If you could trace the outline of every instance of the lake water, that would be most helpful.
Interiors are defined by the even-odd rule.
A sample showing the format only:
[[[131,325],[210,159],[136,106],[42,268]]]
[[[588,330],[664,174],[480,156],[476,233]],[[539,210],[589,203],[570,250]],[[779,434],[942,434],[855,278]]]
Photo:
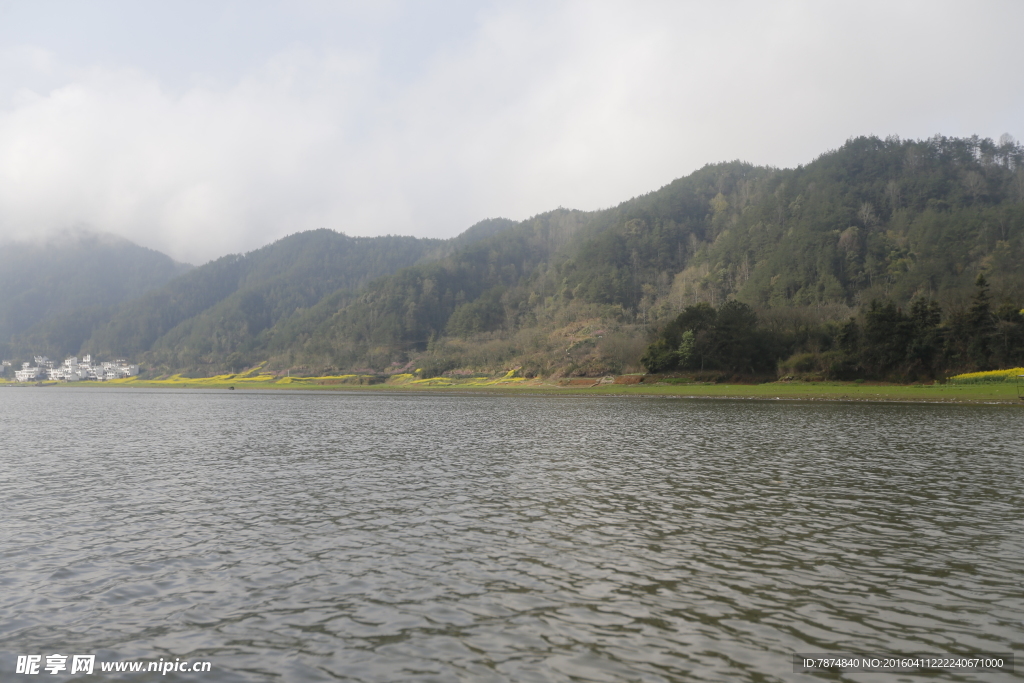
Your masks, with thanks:
[[[0,388],[0,680],[258,681],[729,681],[816,680],[792,671],[793,652],[945,653],[1010,652],[1024,648],[1024,415],[1021,407],[773,402],[572,397],[36,388]],[[16,655],[96,654],[96,661],[210,661],[210,673],[15,676]],[[938,674],[946,680],[1019,681],[1019,673]],[[844,680],[897,680],[892,674],[846,674]]]

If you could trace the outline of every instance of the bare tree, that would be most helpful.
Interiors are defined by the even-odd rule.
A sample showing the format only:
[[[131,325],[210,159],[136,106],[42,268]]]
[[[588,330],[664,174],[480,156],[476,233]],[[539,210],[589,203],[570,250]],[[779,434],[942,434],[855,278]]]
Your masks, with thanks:
[[[976,203],[979,195],[983,189],[984,183],[984,179],[981,174],[976,171],[970,171],[965,174],[964,182],[969,192],[971,192],[973,198],[973,202]]]
[[[893,214],[900,208],[901,196],[899,183],[895,180],[890,180],[887,185],[886,188],[887,195],[890,203],[891,210]]]
[[[996,154],[997,158],[1001,158],[1003,166],[1007,168],[1011,168],[1013,161],[1013,157],[1017,146],[1014,137],[1008,133],[1005,133],[1000,136]]]
[[[904,164],[906,169],[911,172],[915,171],[921,165],[921,155],[915,148],[911,147],[907,152],[905,157]]]
[[[858,212],[858,216],[866,228],[870,228],[876,221],[876,217],[872,205],[867,202],[863,202]]]
[[[740,209],[744,208],[752,200],[754,193],[753,183],[749,180],[744,180],[739,185],[739,195]]]
[[[839,235],[838,246],[843,252],[847,253],[857,250],[859,245],[859,230],[854,226],[850,226]]]
[[[1005,209],[996,216],[996,231],[997,239],[1006,242],[1009,240],[1010,229],[1012,220],[1009,210]]]
[[[780,227],[784,227],[786,214],[786,204],[784,201],[785,192],[786,188],[785,183],[781,183],[775,192],[776,200],[777,198],[776,205],[777,221]]]
[[[749,280],[752,269],[749,254],[746,254],[742,263],[739,265],[738,272],[737,287],[742,286]]]

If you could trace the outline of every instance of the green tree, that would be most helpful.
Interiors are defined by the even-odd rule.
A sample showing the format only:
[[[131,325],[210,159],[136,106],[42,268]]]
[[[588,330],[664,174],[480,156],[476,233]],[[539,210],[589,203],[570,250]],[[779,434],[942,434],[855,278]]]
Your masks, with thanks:
[[[664,328],[656,340],[649,347],[641,361],[650,372],[665,372],[678,369],[693,370],[725,370],[741,373],[758,373],[772,370],[778,356],[778,349],[770,332],[759,328],[756,314],[749,305],[736,301],[728,301],[717,311],[705,303],[689,306],[677,318]]]
[[[908,366],[907,371],[908,378],[915,379],[921,376],[935,378],[941,371],[942,355],[944,336],[941,326],[941,309],[938,303],[919,298],[912,303],[909,317],[912,331],[907,353]]]
[[[757,328],[757,316],[749,305],[734,300],[726,303],[719,309],[714,325],[711,357],[715,367],[735,372],[753,373],[767,369],[771,362],[762,351],[764,341]]]
[[[989,294],[989,285],[983,274],[979,273],[975,283],[977,290],[967,316],[967,321],[970,331],[970,340],[968,346],[968,354],[973,364],[981,370],[990,369],[991,345],[993,335],[995,331],[995,318],[991,310],[991,298]]]
[[[891,301],[880,302],[874,299],[865,315],[861,357],[863,365],[870,376],[883,378],[899,373],[903,368],[909,348],[914,337],[914,327],[909,317]]]

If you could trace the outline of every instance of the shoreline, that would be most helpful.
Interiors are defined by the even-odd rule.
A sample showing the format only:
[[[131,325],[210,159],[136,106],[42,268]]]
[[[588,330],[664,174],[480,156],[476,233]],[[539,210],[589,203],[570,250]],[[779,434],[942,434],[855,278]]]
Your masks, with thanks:
[[[1023,405],[1014,383],[905,385],[844,382],[812,382],[794,381],[759,384],[648,383],[616,383],[600,379],[544,380],[503,377],[495,379],[451,380],[438,378],[427,380],[406,379],[373,384],[330,378],[291,378],[286,382],[265,377],[251,378],[237,377],[227,378],[140,380],[135,378],[104,382],[46,383],[42,385],[7,383],[0,386],[6,388],[88,387],[117,389],[123,388],[312,391],[382,391],[391,393],[470,394],[602,396],[640,396],[700,399],[724,399],[855,402],[970,404],[985,405]]]

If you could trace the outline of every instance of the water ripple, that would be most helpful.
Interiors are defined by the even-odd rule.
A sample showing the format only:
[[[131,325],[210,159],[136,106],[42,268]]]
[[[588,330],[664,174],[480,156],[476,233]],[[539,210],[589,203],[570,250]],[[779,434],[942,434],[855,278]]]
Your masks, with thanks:
[[[646,399],[94,390],[89,389],[4,390],[3,405],[9,432],[0,449],[0,668],[12,672],[14,654],[95,653],[100,660],[183,658],[213,662],[213,673],[164,679],[226,681],[565,681],[792,680],[791,652],[1006,652],[1024,647],[1024,485],[1019,409],[997,407],[767,403]],[[1008,674],[978,674],[988,681],[1010,680]]]

